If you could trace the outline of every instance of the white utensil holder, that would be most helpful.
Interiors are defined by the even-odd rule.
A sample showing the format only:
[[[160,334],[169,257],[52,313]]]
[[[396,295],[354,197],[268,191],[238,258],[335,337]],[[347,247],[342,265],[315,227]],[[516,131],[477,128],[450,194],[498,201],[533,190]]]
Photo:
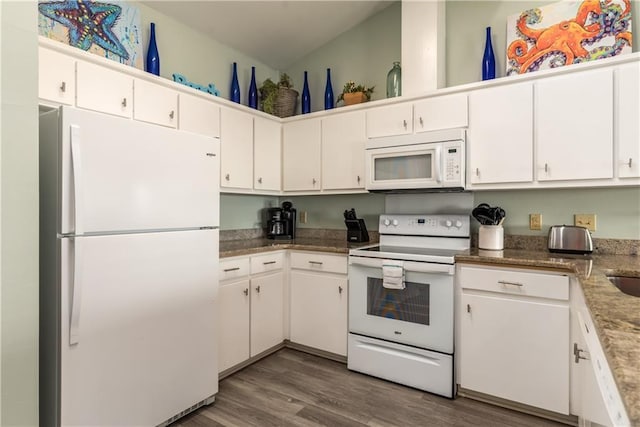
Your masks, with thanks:
[[[504,242],[504,231],[502,225],[480,225],[479,232],[478,247],[479,249],[494,250],[503,250]]]

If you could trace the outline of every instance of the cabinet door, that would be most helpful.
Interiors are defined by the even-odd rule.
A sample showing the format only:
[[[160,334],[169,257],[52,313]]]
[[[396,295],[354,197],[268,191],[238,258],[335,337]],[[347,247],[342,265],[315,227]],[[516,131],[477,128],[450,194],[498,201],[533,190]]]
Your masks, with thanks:
[[[214,137],[220,137],[220,107],[213,102],[192,95],[179,93],[179,128],[186,131]]]
[[[467,93],[462,94],[457,94],[441,96],[426,99],[422,101],[414,103],[414,130],[416,133],[428,131],[464,127],[468,127],[468,110]]]
[[[536,84],[536,133],[537,177],[539,181],[594,179],[613,178],[613,88],[612,71],[607,69],[568,74],[539,80]]]
[[[39,98],[44,100],[53,101],[57,103],[69,105],[74,105],[76,92],[75,89],[75,59],[65,55],[45,48],[39,47]]]
[[[178,118],[178,95],[174,90],[140,79],[135,79],[134,84],[134,119],[152,123],[173,128],[177,128]]]
[[[78,107],[124,117],[131,118],[133,110],[133,77],[101,66],[81,61],[77,61],[77,80],[76,95]]]
[[[239,111],[227,108],[221,108],[221,187],[227,188],[253,189],[253,117],[249,114]]]
[[[283,272],[281,271],[271,274],[251,279],[251,357],[255,356],[268,349],[283,342],[284,338],[284,322],[283,318],[284,300]]]
[[[460,384],[464,388],[563,414],[569,414],[569,309],[566,305],[522,300],[505,297],[470,294],[462,291],[462,304],[460,364],[461,373]]]
[[[365,114],[362,110],[328,117],[322,120],[322,187],[327,190],[350,189],[364,189],[364,173],[365,165],[364,144],[366,139],[365,128]]]
[[[288,191],[320,190],[321,166],[321,126],[320,119],[310,119],[286,123],[283,127],[283,190]]]
[[[248,279],[226,284],[222,283],[219,288],[217,308],[218,342],[218,370],[221,372],[246,360],[250,357],[250,337],[249,333],[250,323],[250,300],[249,291],[250,283]]]
[[[411,134],[413,131],[413,108],[411,103],[403,103],[394,105],[367,110],[366,115],[366,122],[367,138],[373,138],[396,135]]]
[[[531,83],[524,83],[484,89],[471,92],[469,96],[469,123],[467,147],[468,159],[468,181],[472,184],[489,184],[527,182],[533,182],[533,91]]]
[[[297,343],[336,354],[346,356],[347,340],[347,277],[310,273],[293,270],[291,274],[291,292],[290,296],[291,312],[291,341]]]
[[[281,185],[281,124],[275,121],[258,117],[254,117],[254,189],[261,190],[280,191]]]
[[[617,102],[617,111],[616,124],[618,144],[618,175],[620,178],[635,177],[640,177],[640,120],[637,118],[640,117],[640,63],[627,64],[622,66],[616,71],[618,79]]]

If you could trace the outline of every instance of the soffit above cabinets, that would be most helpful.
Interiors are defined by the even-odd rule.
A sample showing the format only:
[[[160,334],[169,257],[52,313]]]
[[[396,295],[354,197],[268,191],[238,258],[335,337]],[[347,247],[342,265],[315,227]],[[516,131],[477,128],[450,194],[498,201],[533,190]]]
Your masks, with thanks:
[[[283,70],[340,34],[356,26],[394,2],[374,0],[360,1],[315,1],[300,0],[296,1],[143,1],[147,6],[188,25],[218,41],[242,52],[277,70]]]

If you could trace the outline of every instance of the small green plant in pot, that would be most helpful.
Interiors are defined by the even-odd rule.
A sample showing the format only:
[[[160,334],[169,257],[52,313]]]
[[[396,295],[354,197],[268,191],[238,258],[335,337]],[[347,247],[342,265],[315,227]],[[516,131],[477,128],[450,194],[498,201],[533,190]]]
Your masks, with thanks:
[[[261,110],[267,113],[275,115],[279,117],[287,117],[294,114],[297,101],[298,92],[292,89],[293,85],[290,80],[290,76],[285,73],[280,75],[280,81],[276,84],[269,78],[265,80],[259,89],[261,101]]]

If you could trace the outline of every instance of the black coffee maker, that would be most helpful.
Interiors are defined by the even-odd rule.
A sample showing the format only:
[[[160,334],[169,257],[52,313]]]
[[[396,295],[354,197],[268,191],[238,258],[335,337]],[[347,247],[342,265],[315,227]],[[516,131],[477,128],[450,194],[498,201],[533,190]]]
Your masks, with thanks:
[[[292,203],[287,201],[282,203],[282,207],[268,208],[266,209],[267,215],[266,221],[267,225],[267,239],[280,239],[289,240],[295,238],[296,218],[296,209],[292,207]]]

